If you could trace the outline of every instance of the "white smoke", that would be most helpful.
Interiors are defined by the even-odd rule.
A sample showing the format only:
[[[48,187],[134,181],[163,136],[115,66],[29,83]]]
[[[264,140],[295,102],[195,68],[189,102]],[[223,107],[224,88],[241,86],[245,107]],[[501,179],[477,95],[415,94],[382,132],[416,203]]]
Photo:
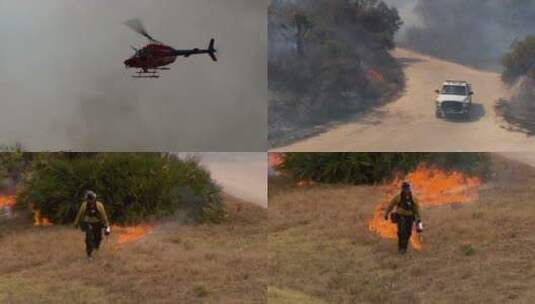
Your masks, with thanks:
[[[264,151],[266,146],[266,107],[267,91],[266,40],[266,0],[260,0],[135,0],[94,1],[50,0],[1,0],[0,5],[0,39],[2,43],[0,50],[0,98],[2,102],[0,114],[0,144],[20,143],[26,150],[129,151],[135,150],[168,151],[182,150],[193,151]],[[214,64],[206,55],[177,60],[170,71],[163,71],[160,79],[134,79],[130,77],[134,70],[125,70],[122,62],[133,54],[130,45],[140,47],[147,43],[146,39],[123,25],[124,21],[135,17],[142,19],[149,32],[157,39],[176,48],[206,48],[211,37],[216,40],[220,61]]]

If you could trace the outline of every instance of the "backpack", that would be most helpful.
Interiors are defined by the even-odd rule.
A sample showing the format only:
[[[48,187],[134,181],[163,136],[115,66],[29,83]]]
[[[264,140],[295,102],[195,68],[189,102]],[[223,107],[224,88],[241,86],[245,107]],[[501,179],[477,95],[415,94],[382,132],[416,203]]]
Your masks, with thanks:
[[[92,204],[88,202],[86,206],[86,208],[85,215],[92,218],[97,217],[100,219],[100,214],[98,211],[97,207],[97,203]]]
[[[402,192],[400,195],[400,203],[399,201],[398,207],[399,207],[406,210],[411,211],[413,210],[414,202],[412,195],[413,194],[404,195]]]

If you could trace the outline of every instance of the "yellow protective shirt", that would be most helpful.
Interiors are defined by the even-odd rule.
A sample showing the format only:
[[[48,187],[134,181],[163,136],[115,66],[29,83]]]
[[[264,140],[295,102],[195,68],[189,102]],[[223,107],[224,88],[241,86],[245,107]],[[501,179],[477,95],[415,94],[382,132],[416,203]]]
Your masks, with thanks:
[[[76,227],[78,224],[79,226],[80,221],[91,223],[96,223],[102,221],[103,221],[108,228],[109,224],[109,223],[107,215],[104,206],[101,202],[97,201],[96,204],[96,209],[100,216],[101,217],[93,217],[86,214],[87,206],[87,202],[83,202],[78,212],[74,223]]]
[[[388,213],[390,213],[395,207],[396,209],[396,213],[401,214],[399,215],[414,216],[417,220],[420,219],[420,215],[419,204],[417,200],[413,197],[413,202],[412,206],[413,206],[412,210],[408,210],[401,207],[400,208],[401,198],[401,194],[398,194],[398,195],[394,197],[388,205],[386,211]]]

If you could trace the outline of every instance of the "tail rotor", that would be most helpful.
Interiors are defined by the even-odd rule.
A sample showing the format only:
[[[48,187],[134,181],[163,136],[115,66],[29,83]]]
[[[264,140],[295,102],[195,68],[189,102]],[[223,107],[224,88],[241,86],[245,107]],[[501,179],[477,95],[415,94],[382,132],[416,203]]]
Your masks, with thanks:
[[[217,50],[215,48],[215,40],[211,38],[208,49],[208,53],[211,58],[214,62],[217,62],[218,60],[216,56]]]

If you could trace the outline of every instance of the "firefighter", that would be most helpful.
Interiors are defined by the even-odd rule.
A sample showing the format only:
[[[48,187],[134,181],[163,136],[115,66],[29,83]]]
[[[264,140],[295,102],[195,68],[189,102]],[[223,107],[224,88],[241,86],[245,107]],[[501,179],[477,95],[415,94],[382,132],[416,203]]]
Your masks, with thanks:
[[[95,199],[97,198],[95,191],[87,191],[85,194],[85,201],[82,203],[75,220],[74,225],[77,230],[79,226],[85,233],[85,237],[86,251],[88,259],[92,261],[92,252],[99,249],[102,238],[102,230],[104,229],[106,235],[109,235],[111,231],[107,215],[103,204]]]
[[[404,254],[406,253],[408,245],[412,232],[413,225],[415,221],[421,228],[419,206],[417,201],[413,196],[409,182],[403,182],[401,188],[400,194],[393,198],[385,210],[384,215],[385,220],[388,220],[389,214],[392,212],[391,216],[392,222],[397,223],[398,245],[399,253]],[[391,211],[395,208],[394,212]]]

